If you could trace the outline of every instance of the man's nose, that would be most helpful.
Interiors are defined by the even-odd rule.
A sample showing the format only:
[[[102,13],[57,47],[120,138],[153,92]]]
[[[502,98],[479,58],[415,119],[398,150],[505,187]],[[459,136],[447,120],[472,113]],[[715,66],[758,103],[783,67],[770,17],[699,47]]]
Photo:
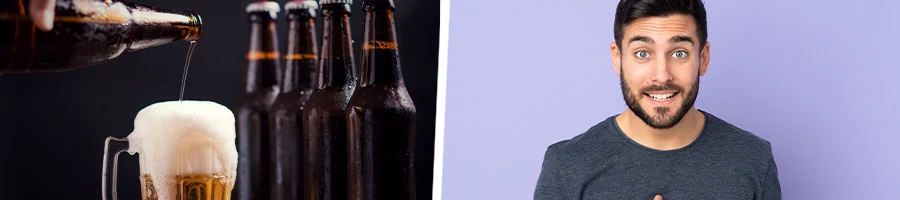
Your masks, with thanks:
[[[671,66],[670,68],[668,60],[669,61],[666,57],[662,57],[661,59],[656,59],[656,61],[653,66],[651,70],[652,75],[651,76],[651,81],[653,82],[660,83],[664,83],[672,81]]]

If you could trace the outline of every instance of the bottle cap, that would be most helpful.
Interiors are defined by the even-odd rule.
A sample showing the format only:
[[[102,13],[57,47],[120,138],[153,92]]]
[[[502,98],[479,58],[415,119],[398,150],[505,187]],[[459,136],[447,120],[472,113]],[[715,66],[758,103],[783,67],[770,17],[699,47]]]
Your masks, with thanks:
[[[277,2],[269,1],[257,1],[259,2],[254,2],[247,5],[246,10],[247,13],[258,12],[266,12],[275,13],[280,12],[280,6]]]
[[[393,10],[395,8],[394,5],[393,0],[363,0],[363,6],[364,10],[370,8],[389,9]]]
[[[320,5],[314,0],[294,0],[285,4],[285,10],[290,10],[309,9],[318,9],[318,5]]]
[[[329,4],[352,4],[352,0],[320,0],[320,5]]]

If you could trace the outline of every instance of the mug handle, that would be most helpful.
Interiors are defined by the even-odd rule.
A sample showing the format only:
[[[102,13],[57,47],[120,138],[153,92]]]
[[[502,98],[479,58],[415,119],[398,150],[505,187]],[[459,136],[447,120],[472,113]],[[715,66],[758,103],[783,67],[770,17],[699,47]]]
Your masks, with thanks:
[[[121,152],[125,152],[129,147],[128,138],[116,138],[110,135],[105,141],[103,164],[103,177],[102,184],[103,200],[117,200],[116,189],[116,172],[118,156]],[[107,165],[112,162],[112,167]]]

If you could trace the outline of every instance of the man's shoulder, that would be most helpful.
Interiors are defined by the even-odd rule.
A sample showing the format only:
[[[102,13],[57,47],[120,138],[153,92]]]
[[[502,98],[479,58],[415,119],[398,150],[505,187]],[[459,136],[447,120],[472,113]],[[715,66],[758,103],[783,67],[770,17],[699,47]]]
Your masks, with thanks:
[[[714,115],[707,113],[708,120],[706,130],[710,136],[713,142],[738,151],[747,153],[765,158],[766,157],[772,157],[771,143],[767,140],[746,129],[741,128]]]
[[[615,126],[612,124],[613,117],[611,117],[594,125],[585,131],[570,138],[555,142],[548,146],[545,155],[546,158],[551,158],[555,160],[567,158],[578,158],[586,155],[590,155],[604,152],[607,149],[611,148],[610,143],[612,134],[609,126]]]
[[[560,199],[577,193],[579,188],[576,179],[583,177],[585,166],[591,163],[586,161],[591,160],[597,153],[598,149],[606,149],[611,148],[604,145],[608,140],[606,136],[609,130],[606,124],[610,120],[605,120],[594,125],[585,131],[570,138],[555,142],[547,146],[544,156],[540,174],[534,195],[534,199]]]

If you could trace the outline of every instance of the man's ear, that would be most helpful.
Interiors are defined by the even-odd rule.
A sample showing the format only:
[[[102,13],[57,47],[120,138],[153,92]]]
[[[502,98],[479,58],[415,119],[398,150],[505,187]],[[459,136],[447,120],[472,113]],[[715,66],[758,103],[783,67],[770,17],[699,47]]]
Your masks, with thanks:
[[[707,41],[702,49],[701,57],[700,76],[702,76],[707,72],[709,64],[710,58],[710,43],[708,42]]]
[[[619,76],[621,76],[621,57],[620,55],[621,53],[616,42],[612,42],[610,45],[610,49],[611,57],[612,62],[615,73]]]

